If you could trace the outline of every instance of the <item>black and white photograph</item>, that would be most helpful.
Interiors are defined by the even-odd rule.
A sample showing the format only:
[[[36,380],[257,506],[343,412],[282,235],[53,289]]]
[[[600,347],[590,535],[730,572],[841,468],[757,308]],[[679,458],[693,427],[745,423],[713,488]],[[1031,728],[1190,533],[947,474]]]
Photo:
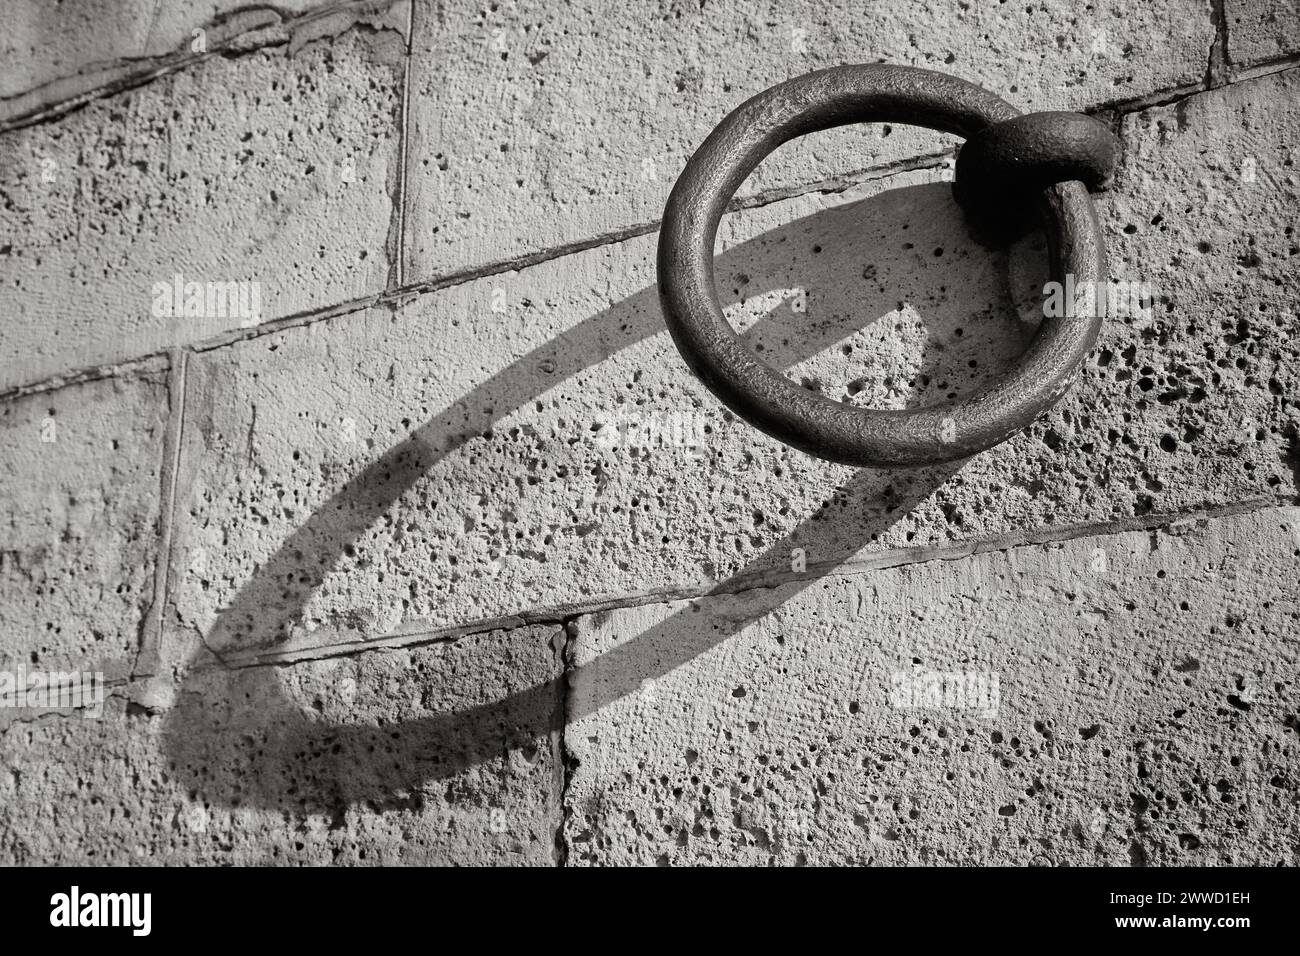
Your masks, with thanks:
[[[194,907],[383,906],[389,892],[452,916],[458,891],[522,915],[526,896],[700,900],[726,868],[749,909],[818,907],[957,930],[932,904],[1002,909],[1011,897],[1062,933],[1239,943],[1292,922],[1282,888],[1300,856],[1300,1],[1287,0],[0,0],[0,920],[43,938],[192,940]]]

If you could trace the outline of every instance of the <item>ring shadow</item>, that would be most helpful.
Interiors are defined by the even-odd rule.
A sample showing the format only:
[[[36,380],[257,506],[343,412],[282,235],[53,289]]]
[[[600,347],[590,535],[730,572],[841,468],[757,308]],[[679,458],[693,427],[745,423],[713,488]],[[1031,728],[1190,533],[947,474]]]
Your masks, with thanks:
[[[565,702],[573,670],[495,699],[398,722],[335,724],[293,700],[277,666],[191,666],[163,726],[164,749],[175,776],[197,798],[221,805],[340,815],[349,806],[362,802],[376,811],[411,808],[411,791],[495,760],[505,774],[511,751],[533,752],[565,727],[716,646],[830,572],[903,517],[963,466],[957,463],[917,470],[858,470],[836,492],[839,509],[815,511],[706,593],[728,593],[777,579],[795,586],[754,588],[747,615],[710,630],[690,621],[691,604],[580,668],[587,693]],[[982,385],[1022,352],[1033,329],[1020,323],[1006,280],[1007,255],[985,251],[969,234],[945,183],[894,189],[797,219],[724,251],[716,259],[716,274],[730,312],[765,300],[762,293],[802,286],[809,290],[806,311],[794,310],[782,295],[741,337],[772,366],[790,370],[891,314],[912,289],[921,307],[924,339],[918,365],[901,373],[895,403],[917,408]],[[433,466],[561,380],[598,364],[635,342],[665,331],[653,286],[609,307],[519,358],[487,379],[353,477],[288,537],[243,586],[204,639],[217,656],[224,650],[283,647],[312,593],[348,548]],[[996,308],[980,316],[979,354],[995,356],[972,372],[969,348],[954,337],[972,319],[967,289],[995,275]],[[791,572],[790,553],[798,547],[809,557],[806,573]],[[938,258],[927,242],[937,235],[955,254]],[[879,394],[861,389],[859,403],[879,402]],[[926,235],[922,248],[898,237]]]

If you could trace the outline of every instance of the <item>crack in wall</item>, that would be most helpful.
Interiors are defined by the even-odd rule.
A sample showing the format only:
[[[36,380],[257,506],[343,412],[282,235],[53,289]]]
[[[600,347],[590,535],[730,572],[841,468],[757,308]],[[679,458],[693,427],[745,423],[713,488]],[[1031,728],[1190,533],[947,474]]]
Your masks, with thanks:
[[[391,280],[388,286],[390,290],[401,289],[405,283],[406,265],[406,214],[410,149],[412,58],[413,39],[415,35],[415,2],[410,2],[407,29],[400,112],[399,143],[396,174],[397,180],[394,203],[394,219],[390,229],[390,241],[394,250],[393,265],[390,269]]]
[[[273,334],[377,308],[397,308],[420,296],[453,288],[475,281],[521,270],[653,233],[659,229],[661,220],[657,220],[612,230],[592,237],[455,272],[329,306],[307,309],[245,329],[231,329],[181,347],[190,353],[204,353]],[[912,158],[848,173],[841,176],[800,186],[776,187],[730,202],[727,213],[758,208],[780,201],[813,194],[834,195],[858,186],[902,173],[942,166],[950,151]],[[0,402],[110,377],[126,377],[140,373],[136,366],[166,354],[166,349],[132,359],[70,371],[39,382],[17,385],[0,394]]]
[[[703,597],[710,593],[734,594],[778,588],[813,575],[844,576],[939,560],[959,560],[978,554],[1102,534],[1167,527],[1196,518],[1246,513],[1292,503],[1289,497],[1246,502],[1213,509],[1193,509],[1123,521],[1047,530],[1008,538],[978,540],[940,549],[903,549],[836,566],[811,566],[805,576],[782,572],[737,579],[722,590],[698,588],[628,594],[582,606],[545,610],[458,627],[454,633],[419,632],[392,636],[378,643],[328,645],[283,655],[222,656],[200,634],[197,639],[221,668],[288,667],[316,660],[448,643],[496,630],[519,626],[553,625],[561,628],[557,657],[563,675],[556,707],[562,708],[552,742],[560,816],[554,838],[554,860],[559,867],[567,865],[569,853],[566,826],[570,816],[569,791],[576,762],[565,741],[573,659],[574,627],[577,617],[606,610]],[[396,285],[384,292],[322,309],[309,310],[248,330],[238,330],[170,352],[169,417],[161,490],[159,567],[155,569],[155,595],[141,633],[141,648],[130,680],[150,676],[157,670],[164,616],[172,593],[175,562],[173,534],[184,410],[185,372],[189,355],[218,349],[247,340],[377,307],[396,307],[415,297],[655,232],[659,220],[632,225],[589,238],[408,285],[404,284],[405,181],[408,143],[409,47],[408,41],[397,193],[398,236]],[[831,179],[774,189],[733,201],[728,211],[758,208],[772,203],[811,194],[831,195],[906,171],[937,167],[953,154],[950,150],[856,171]],[[155,364],[156,355],[68,374],[14,391],[0,399],[63,387],[98,378],[129,375]],[[1086,112],[1108,114],[1112,122],[1127,113],[1173,104],[1207,91],[1197,86],[1161,91],[1142,98],[1091,108]],[[1225,83],[1239,82],[1247,77],[1237,75]],[[28,723],[51,714],[18,720]]]
[[[84,706],[76,708],[48,708],[37,713],[22,715],[0,710],[0,715],[6,715],[0,721],[0,739],[4,738],[12,729],[42,723],[54,723],[61,719],[102,719],[102,715],[98,717],[88,716],[83,712],[89,708]],[[102,706],[115,699],[123,701],[129,713],[157,713],[153,709],[141,707],[133,712],[135,691],[144,682],[129,678],[103,679],[99,686],[104,690]]]
[[[1232,70],[1229,52],[1229,24],[1225,6],[1225,0],[1211,0],[1211,20],[1215,35],[1210,47],[1206,75],[1204,81],[1206,88],[1216,88],[1227,85],[1232,82]]]
[[[153,56],[120,57],[106,65],[90,65],[85,71],[54,79],[33,89],[0,100],[0,133],[53,122],[96,101],[146,84],[154,80],[190,68],[213,57],[238,58],[275,47],[286,47],[290,57],[311,41],[336,38],[353,29],[377,32],[394,27],[384,26],[383,15],[391,13],[411,0],[343,0],[318,7],[296,16],[286,10],[269,4],[248,6],[193,27],[217,33],[203,51],[192,51],[189,38],[183,41],[181,49]],[[409,48],[410,33],[404,38]]]
[[[157,675],[162,658],[163,623],[166,609],[170,602],[174,540],[176,485],[181,453],[185,410],[185,391],[188,353],[178,349],[171,352],[167,383],[168,403],[168,416],[160,462],[160,498],[158,522],[158,549],[154,567],[153,590],[150,605],[141,623],[140,642],[131,670],[131,678]]]
[[[559,813],[554,840],[553,857],[557,866],[563,868],[568,866],[570,850],[567,837],[567,825],[572,814],[569,792],[579,761],[568,749],[567,738],[569,703],[572,692],[572,675],[576,669],[574,654],[577,636],[577,615],[564,619],[563,628],[558,635],[557,662],[561,668],[561,678],[558,684],[556,729],[553,733],[553,753],[557,778],[557,802]]]
[[[850,577],[940,561],[957,561],[983,554],[1005,552],[1092,537],[1102,537],[1138,531],[1158,532],[1163,529],[1182,529],[1201,520],[1211,520],[1294,506],[1298,502],[1289,495],[1259,498],[1213,507],[1196,507],[1111,521],[1035,529],[1021,533],[965,541],[943,546],[892,549],[846,561],[809,564],[804,572],[777,570],[732,578],[723,583],[622,594],[599,600],[541,609],[434,630],[410,630],[370,639],[363,643],[350,641],[283,652],[253,651],[229,654],[218,662],[221,669],[236,670],[263,667],[290,667],[311,661],[352,657],[371,652],[403,651],[439,643],[451,643],[496,631],[535,626],[563,627],[583,616],[627,608],[778,589],[788,585],[824,577]],[[211,670],[217,665],[199,663],[190,668],[191,674]]]
[[[183,347],[187,351],[202,353],[273,334],[380,307],[397,308],[414,298],[509,272],[517,271],[653,233],[659,229],[662,220],[657,219],[604,232],[587,238],[415,282],[329,306],[307,309],[246,329],[231,329]],[[949,150],[865,168],[811,183],[772,188],[731,201],[727,214],[814,194],[831,195],[901,173],[941,167],[954,152]],[[135,375],[148,369],[145,364],[165,354],[166,349],[133,358],[65,372],[40,381],[14,386],[0,393],[0,402],[110,377]],[[1141,98],[1103,103],[1082,110],[1116,126],[1124,115],[1178,103],[1211,90],[1199,84],[1162,90]],[[1237,74],[1225,86],[1233,85],[1300,67],[1300,54]],[[400,262],[405,253],[399,245],[396,261]],[[404,186],[400,205],[405,205]]]

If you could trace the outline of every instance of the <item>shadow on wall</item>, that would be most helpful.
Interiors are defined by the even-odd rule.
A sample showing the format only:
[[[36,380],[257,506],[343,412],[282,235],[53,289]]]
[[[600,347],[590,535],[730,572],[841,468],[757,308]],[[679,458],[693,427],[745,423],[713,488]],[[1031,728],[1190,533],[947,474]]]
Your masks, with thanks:
[[[510,751],[534,752],[564,725],[565,678],[541,682],[498,699],[403,721],[336,725],[291,698],[283,667],[192,671],[165,723],[165,746],[177,779],[200,799],[222,805],[334,814],[362,801],[375,810],[411,808],[411,792],[479,765],[490,775],[507,774]],[[349,547],[431,467],[545,390],[664,328],[654,288],[647,288],[579,324],[480,384],[440,416],[426,423],[352,479],[295,531],[242,588],[205,639],[211,649],[273,647],[286,641],[313,590]],[[818,299],[815,319],[796,314],[782,301],[743,335],[774,366],[788,369],[898,308],[900,291],[846,280],[872,276],[877,253],[862,235],[905,237],[909,222],[932,220],[951,235],[950,249],[972,246],[946,183],[898,189],[806,217],[730,249],[716,260],[719,282],[743,274],[747,299],[790,285],[791,271]],[[958,464],[910,471],[859,470],[835,495],[840,508],[816,511],[713,591],[733,591],[753,574],[789,567],[792,548],[804,548],[810,569],[799,581],[806,588],[902,517],[962,466]],[[1003,278],[999,315],[973,316],[961,291],[920,302],[927,338],[920,365],[899,397],[910,408],[975,389],[1021,352],[1032,329],[1019,323]],[[700,655],[777,607],[793,589],[754,591],[751,615],[705,635],[687,624],[690,606],[584,666],[585,684],[594,690],[568,718],[578,719]],[[1006,255],[997,253],[931,258],[915,270],[917,288],[962,290],[991,269],[1006,276]],[[996,357],[972,373],[969,350],[949,347],[955,331],[977,319],[980,355]],[[794,251],[824,235],[826,254],[799,258]],[[510,674],[511,661],[487,660],[484,665]],[[506,654],[484,641],[483,654]]]

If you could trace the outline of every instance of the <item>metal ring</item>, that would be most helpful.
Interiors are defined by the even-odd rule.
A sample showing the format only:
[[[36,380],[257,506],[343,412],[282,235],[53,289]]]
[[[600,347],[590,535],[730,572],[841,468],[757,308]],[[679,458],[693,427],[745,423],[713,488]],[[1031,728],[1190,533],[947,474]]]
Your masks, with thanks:
[[[892,467],[929,465],[968,457],[1008,439],[1061,397],[1099,333],[1103,308],[1086,315],[1043,319],[1032,342],[1010,374],[963,401],[910,410],[861,409],[803,389],[764,363],[742,343],[723,315],[714,286],[713,249],[720,220],[734,192],[764,157],[786,141],[813,132],[858,122],[909,123],[968,137],[993,124],[1021,114],[1001,98],[966,81],[923,69],[877,64],[839,67],[804,75],[773,87],[744,102],[717,126],[691,158],[670,194],[661,229],[657,261],[660,300],[669,332],[691,369],[719,399],[748,422],[786,444],[831,461],[860,466]],[[1091,200],[1083,183],[1067,182],[1042,190],[1037,201],[1047,234],[1052,280],[1063,283],[1072,274],[1076,287],[1102,289],[1105,275],[1103,240]]]

